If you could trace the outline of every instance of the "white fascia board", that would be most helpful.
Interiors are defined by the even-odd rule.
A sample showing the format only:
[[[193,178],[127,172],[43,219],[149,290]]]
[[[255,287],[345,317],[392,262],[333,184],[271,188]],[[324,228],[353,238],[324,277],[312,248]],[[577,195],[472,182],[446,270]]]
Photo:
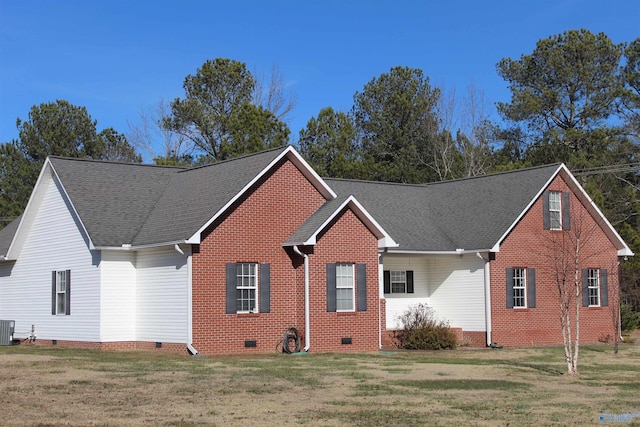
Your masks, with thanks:
[[[377,222],[355,198],[352,194],[320,225],[307,241],[301,243],[304,245],[315,245],[317,241],[317,236],[344,210],[348,205],[356,215],[364,224],[367,228],[374,232],[374,234],[378,239],[378,247],[381,248],[397,247],[399,246],[391,237]]]
[[[338,197],[335,193],[319,176],[297,152],[292,146],[289,146],[278,156],[271,162],[246,185],[230,200],[219,210],[214,214],[212,218],[208,221],[189,238],[184,242],[191,244],[200,244],[200,234],[241,197],[258,181],[267,173],[282,159],[286,157],[302,172],[304,176],[312,182],[312,183],[324,197],[330,200]]]
[[[546,189],[555,178],[564,165],[561,164],[535,195],[521,212],[516,219],[507,229],[495,244],[491,251],[498,252],[497,248],[501,245],[504,240],[511,232],[521,220]]]
[[[95,249],[90,237],[83,223],[66,191],[62,182],[54,169],[48,156],[40,171],[38,178],[29,198],[28,202],[21,219],[5,257],[7,260],[16,258],[13,252],[18,250],[17,245],[19,246],[19,241],[22,237],[23,233],[28,232],[24,229],[30,227],[35,213],[32,209],[35,209],[34,204],[38,203],[37,199],[42,197],[42,182],[46,180],[46,175],[49,174],[50,179],[58,181],[63,192],[62,196],[68,200],[74,214],[78,219],[83,231],[87,237],[90,249]]]
[[[138,245],[134,246],[129,244],[124,244],[120,246],[99,246],[94,249],[101,250],[124,251],[134,251],[143,249],[147,249],[163,247],[168,246],[172,247],[176,245],[184,244],[188,244],[189,242],[182,240],[177,241],[165,242],[153,243],[155,244]]]
[[[473,254],[489,252],[496,252],[492,249],[472,249],[474,250],[466,249],[459,249],[448,251],[425,251],[409,250],[405,250],[389,249],[386,253],[390,254],[413,255],[456,255]]]
[[[634,254],[601,211],[595,203],[569,170],[563,162],[557,169],[520,214],[513,223],[500,238],[491,251],[498,252],[500,246],[506,237],[515,227],[547,188],[554,179],[561,173],[568,179],[568,185],[574,190],[574,194],[578,197],[582,196],[583,201],[586,201],[585,205],[591,207],[595,212],[597,216],[604,224],[607,229],[605,233],[616,239],[621,247],[618,251],[618,256],[633,256]]]
[[[50,163],[53,174],[55,178],[60,184],[61,190],[62,188],[63,195],[68,201],[70,206],[73,211],[73,213],[78,220],[82,229],[83,233],[86,235],[89,242],[89,250],[95,250],[95,246],[92,241],[90,236],[83,222],[66,190],[62,181],[59,177],[52,164]],[[49,161],[49,158],[46,159]]]
[[[586,204],[594,210],[597,216],[604,224],[613,237],[617,240],[621,247],[618,250],[618,256],[633,256],[634,254],[632,251],[605,216],[596,204],[576,179],[566,166],[562,163],[560,169],[565,177],[569,179],[569,185],[573,184],[574,192],[582,196],[587,202]],[[606,231],[605,229],[605,234],[609,234]],[[600,222],[597,219],[596,222]]]
[[[293,146],[289,146],[277,160],[278,160],[287,154],[292,162],[318,190],[328,201],[334,199],[338,196],[315,171],[303,158],[295,149]]]

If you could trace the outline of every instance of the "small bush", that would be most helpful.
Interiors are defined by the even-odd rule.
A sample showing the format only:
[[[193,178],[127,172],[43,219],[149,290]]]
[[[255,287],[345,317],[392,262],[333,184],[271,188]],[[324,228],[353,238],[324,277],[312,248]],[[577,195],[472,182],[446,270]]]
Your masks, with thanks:
[[[640,327],[640,312],[635,312],[630,305],[622,304],[620,308],[621,324],[621,329],[624,331],[631,331],[636,329]]]
[[[431,350],[452,349],[456,347],[457,343],[457,339],[456,335],[450,328],[448,322],[436,319],[432,309],[424,304],[416,304],[408,308],[398,319],[403,329],[396,334],[397,339],[401,348],[419,350]]]

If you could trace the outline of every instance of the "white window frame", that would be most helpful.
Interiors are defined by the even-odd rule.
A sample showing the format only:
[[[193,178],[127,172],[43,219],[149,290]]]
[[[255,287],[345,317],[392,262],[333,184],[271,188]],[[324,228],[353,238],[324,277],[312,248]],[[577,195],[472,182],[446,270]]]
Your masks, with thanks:
[[[588,286],[587,287],[589,307],[598,307],[601,305],[600,290],[600,269],[588,269],[587,282]]]
[[[562,230],[562,218],[562,193],[558,191],[549,191],[549,224],[551,230]]]
[[[513,308],[527,308],[527,268],[513,268]]]
[[[259,269],[257,263],[236,263],[236,313],[257,313],[259,305],[258,297],[259,297],[258,287],[259,279]]]
[[[336,312],[355,312],[355,268],[354,264],[338,263],[336,266]],[[350,303],[350,307],[346,307],[345,304],[340,303]]]
[[[67,293],[69,290],[69,276],[67,270],[56,271],[56,299],[55,303],[56,311],[56,315],[66,315]]]
[[[397,271],[391,270],[389,276],[390,276],[389,283],[390,290],[392,294],[403,294],[407,293],[407,279],[406,270],[402,271]],[[393,288],[395,284],[396,288]],[[402,289],[399,289],[401,285]]]

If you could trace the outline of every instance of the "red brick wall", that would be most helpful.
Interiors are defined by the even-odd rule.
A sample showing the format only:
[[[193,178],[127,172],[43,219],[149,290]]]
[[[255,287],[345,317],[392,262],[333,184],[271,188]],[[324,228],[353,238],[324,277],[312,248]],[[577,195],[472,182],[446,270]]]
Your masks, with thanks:
[[[613,317],[613,309],[617,304],[618,280],[617,251],[602,230],[588,214],[577,198],[571,193],[570,207],[572,231],[555,231],[543,229],[543,216],[542,199],[537,200],[518,225],[505,240],[490,267],[491,281],[492,341],[504,346],[525,346],[559,344],[563,343],[560,323],[559,300],[557,286],[554,276],[557,269],[552,265],[553,251],[549,248],[551,240],[560,241],[563,233],[575,235],[576,227],[582,227],[582,241],[587,241],[587,246],[581,249],[579,268],[599,268],[608,270],[609,307],[580,307],[580,341],[584,343],[598,342],[607,336],[613,337],[614,332]],[[512,267],[535,268],[536,274],[536,308],[508,309],[506,303],[506,269]],[[558,176],[550,185],[549,189],[554,191],[571,192],[562,178]],[[564,246],[570,251],[571,244]]]
[[[379,299],[377,238],[365,227],[352,211],[347,210],[334,222],[326,233],[320,237],[310,257],[311,309],[311,351],[318,352],[373,351],[379,350],[380,301]],[[327,312],[326,297],[326,267],[327,263],[343,263],[366,264],[367,310],[359,312]],[[351,338],[351,344],[342,344],[342,338]],[[354,302],[357,307],[357,287],[356,285]]]
[[[275,351],[286,330],[291,327],[297,327],[304,347],[304,271],[303,258],[282,247],[283,243],[325,200],[292,163],[284,160],[269,176],[264,179],[223,219],[215,223],[204,233],[199,249],[192,256],[193,345],[201,354],[233,353],[262,353]],[[377,262],[377,240],[349,210],[337,220],[314,248],[306,248],[310,251],[311,293],[311,351],[334,351],[378,349]],[[270,313],[242,314],[226,314],[225,264],[237,262],[270,263]],[[326,313],[325,262],[341,262],[366,262],[369,292],[369,310],[363,315]],[[352,346],[340,345],[340,337],[353,336]],[[245,340],[256,340],[256,347],[245,348]],[[369,329],[365,332],[359,330],[365,325]]]

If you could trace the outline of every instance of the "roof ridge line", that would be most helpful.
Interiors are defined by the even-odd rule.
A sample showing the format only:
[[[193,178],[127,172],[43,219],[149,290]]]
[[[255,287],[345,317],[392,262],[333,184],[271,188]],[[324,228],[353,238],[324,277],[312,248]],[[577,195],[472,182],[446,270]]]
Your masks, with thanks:
[[[188,172],[205,168],[227,163],[252,157],[258,155],[265,154],[274,151],[285,149],[291,145],[284,145],[282,146],[276,147],[252,153],[247,154],[210,163],[189,168],[184,168],[179,172]]]

